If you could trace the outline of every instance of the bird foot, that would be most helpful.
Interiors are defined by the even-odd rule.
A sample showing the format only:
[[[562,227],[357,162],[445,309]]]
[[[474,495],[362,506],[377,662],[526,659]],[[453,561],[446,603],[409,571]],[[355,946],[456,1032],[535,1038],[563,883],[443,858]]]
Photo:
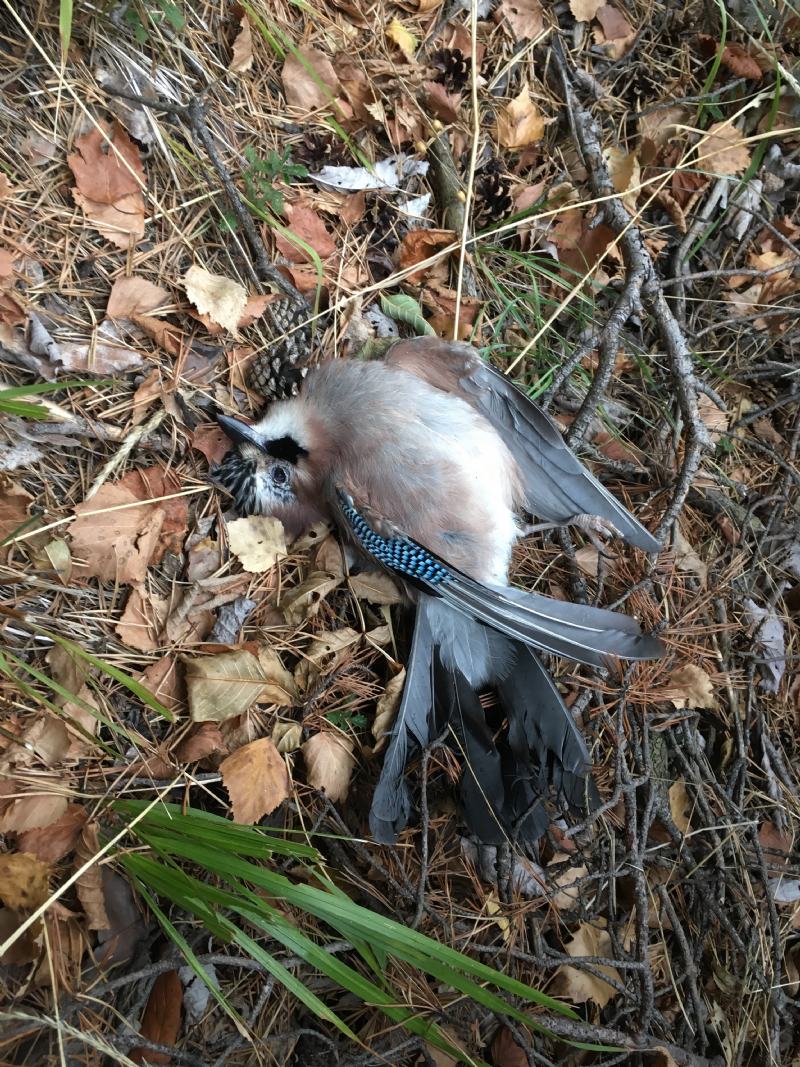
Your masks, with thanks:
[[[549,523],[527,524],[522,527],[521,536],[526,537],[534,533],[559,528],[563,526],[573,525],[578,527],[588,538],[600,554],[609,558],[614,558],[606,549],[605,540],[623,536],[613,523],[601,517],[588,514],[578,514],[568,519],[563,523]]]

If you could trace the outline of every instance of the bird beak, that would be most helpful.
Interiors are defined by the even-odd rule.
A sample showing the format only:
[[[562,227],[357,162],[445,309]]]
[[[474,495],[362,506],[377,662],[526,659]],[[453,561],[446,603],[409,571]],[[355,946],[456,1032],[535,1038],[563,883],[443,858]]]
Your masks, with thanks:
[[[259,434],[249,425],[237,419],[225,415],[219,414],[217,418],[218,423],[228,438],[236,444],[248,443],[258,448],[263,448],[263,441]]]

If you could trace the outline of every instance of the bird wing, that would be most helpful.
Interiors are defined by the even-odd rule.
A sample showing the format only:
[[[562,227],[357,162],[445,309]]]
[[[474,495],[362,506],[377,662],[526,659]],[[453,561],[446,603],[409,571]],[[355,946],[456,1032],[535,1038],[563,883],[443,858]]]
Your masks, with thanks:
[[[471,346],[430,337],[424,337],[398,342],[385,356],[388,363],[402,367],[423,378],[435,387],[460,395],[487,418],[512,453],[522,473],[526,506],[531,513],[549,522],[562,524],[583,513],[610,521],[625,540],[649,552],[659,552],[660,544],[630,512],[592,475],[568,447],[557,423],[508,378],[480,358]]]
[[[500,632],[535,648],[593,666],[606,666],[608,657],[617,656],[634,660],[658,658],[665,649],[657,638],[643,634],[637,622],[628,616],[600,608],[555,600],[512,587],[481,584],[463,573],[403,533],[376,521],[373,515],[368,519],[344,487],[337,486],[331,495],[331,508],[338,525],[363,552],[408,585],[426,594],[440,598],[452,608]]]

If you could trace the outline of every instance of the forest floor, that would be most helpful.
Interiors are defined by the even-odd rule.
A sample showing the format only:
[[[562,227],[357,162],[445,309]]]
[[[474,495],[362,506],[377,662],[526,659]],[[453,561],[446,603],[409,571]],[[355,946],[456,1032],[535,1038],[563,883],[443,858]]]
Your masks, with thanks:
[[[800,1063],[800,742],[800,534],[799,530],[800,16],[781,0],[699,2],[478,0],[475,9],[445,0],[214,3],[142,0],[105,5],[0,1],[0,834],[0,1061],[5,1064],[343,1065],[629,1063],[653,1067]],[[458,754],[441,743],[409,768],[418,811],[394,848],[370,840],[366,815],[401,690],[408,629],[397,589],[382,575],[348,575],[335,539],[321,525],[289,546],[276,523],[238,519],[208,476],[229,446],[213,419],[217,411],[255,416],[304,361],[377,352],[387,338],[426,332],[470,340],[559,420],[572,447],[664,544],[657,559],[613,541],[602,554],[575,529],[528,537],[515,553],[514,580],[549,595],[622,608],[662,634],[668,656],[606,675],[559,660],[550,665],[590,744],[601,807],[584,817],[559,811],[535,854],[470,841],[458,803]],[[571,1015],[505,985],[502,1002],[456,984],[441,946],[555,997]],[[384,948],[398,921],[418,949]],[[370,978],[396,1006],[381,1010],[359,981]],[[226,842],[259,863],[227,869]],[[258,854],[258,822],[285,843]],[[342,922],[313,909],[322,898],[338,900]],[[364,907],[375,916],[375,937],[357,934]]]

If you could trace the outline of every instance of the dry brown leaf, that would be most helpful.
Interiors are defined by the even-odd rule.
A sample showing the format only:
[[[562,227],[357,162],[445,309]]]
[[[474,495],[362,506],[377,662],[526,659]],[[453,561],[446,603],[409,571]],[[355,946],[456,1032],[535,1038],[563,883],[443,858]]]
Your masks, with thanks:
[[[449,93],[443,84],[432,81],[423,81],[423,87],[426,93],[426,101],[429,112],[445,124],[455,123],[458,119],[461,102],[461,96],[460,92]],[[413,131],[410,131],[407,140],[414,140]]]
[[[32,855],[21,852],[0,855],[0,899],[7,907],[17,911],[33,911],[49,897],[49,866]]]
[[[306,262],[314,262],[314,255],[303,247],[303,243],[309,246],[323,261],[331,256],[336,249],[336,245],[326,225],[308,197],[301,197],[292,203],[286,201],[285,208],[288,219],[287,231],[297,237],[300,241],[292,241],[290,237],[282,233],[277,233],[275,239],[278,250],[291,262],[299,263]]]
[[[48,826],[29,830],[20,834],[17,839],[17,845],[21,852],[29,853],[44,863],[51,864],[57,863],[72,851],[88,817],[85,808],[79,804],[70,804],[62,816]]]
[[[273,728],[272,739],[276,746],[279,753],[283,755],[297,750],[300,746],[303,730],[302,724],[295,722],[287,722],[277,721]]]
[[[599,9],[604,6],[606,0],[570,0],[569,5],[572,14],[576,21],[589,22],[595,18]]]
[[[174,655],[167,655],[147,666],[138,679],[171,713],[180,713],[185,705],[185,688],[179,662]]]
[[[643,140],[648,139],[659,148],[675,136],[686,122],[688,117],[685,109],[681,106],[674,105],[660,108],[645,115],[638,119],[638,125],[639,133]]]
[[[605,4],[597,9],[595,17],[600,22],[601,30],[595,30],[595,39],[599,45],[604,45],[608,56],[615,61],[623,57],[632,45],[636,37],[636,32],[627,19],[618,9],[609,4]]]
[[[68,802],[65,796],[52,793],[42,793],[20,796],[11,802],[0,817],[0,832],[7,833],[12,832],[21,833],[36,828],[47,827],[62,817],[67,810]]]
[[[583,865],[567,867],[552,879],[552,885],[556,891],[551,898],[551,902],[559,911],[568,911],[574,907],[580,898],[580,882],[588,875],[588,868]],[[570,854],[563,852],[556,852],[547,867],[561,865],[566,861],[570,861],[574,859]]]
[[[238,329],[238,325],[247,305],[248,293],[240,283],[221,275],[216,275],[197,265],[193,265],[184,275],[183,282],[187,296],[201,315],[208,315],[212,321],[235,335]]]
[[[77,896],[83,908],[90,929],[105,930],[111,926],[106,908],[105,894],[103,880],[103,869],[99,863],[94,863],[79,877],[76,883]],[[75,867],[79,869],[99,852],[98,824],[94,821],[86,824],[82,830],[76,850]]]
[[[76,519],[69,528],[73,556],[85,562],[76,562],[76,568],[82,576],[94,576],[106,581],[136,584],[144,581],[148,565],[159,561],[166,550],[179,551],[186,528],[188,511],[185,497],[151,503],[154,499],[178,492],[180,487],[174,475],[159,466],[130,472],[114,483],[107,483],[89,500],[75,508]]]
[[[602,1008],[613,998],[617,996],[617,991],[610,985],[594,975],[583,971],[569,965],[561,965],[556,973],[556,983],[562,996],[576,1004],[592,1002]],[[564,946],[566,953],[572,957],[597,956],[608,958],[612,952],[610,936],[605,929],[582,922],[571,941]],[[593,969],[620,983],[620,976],[616,969],[610,966],[594,964]]]
[[[98,203],[85,197],[78,191],[74,189],[73,197],[89,223],[105,238],[117,247],[126,250],[133,244],[135,246],[144,235],[145,204],[141,193],[132,193],[113,204]]]
[[[53,714],[41,713],[21,737],[26,755],[31,754],[47,766],[53,766],[61,761],[66,754],[69,747],[69,734],[63,722]],[[18,767],[21,761],[17,758],[15,762]]]
[[[343,582],[342,574],[334,575],[322,572],[313,572],[301,584],[288,592],[282,599],[280,606],[288,622],[296,624],[301,622],[317,613],[324,598]]]
[[[497,1067],[528,1067],[529,1061],[526,1052],[516,1041],[511,1031],[506,1026],[500,1026],[496,1032],[491,1044],[491,1051],[492,1063]]]
[[[736,42],[728,41],[723,48],[720,59],[721,65],[727,69],[736,77],[760,81],[763,76],[763,72],[756,58],[743,46]],[[719,48],[719,43],[712,37],[702,34],[698,39],[701,50],[706,58],[711,58],[716,54]]]
[[[402,269],[406,269],[424,261],[436,253],[438,249],[446,247],[454,242],[456,238],[455,232],[451,230],[433,229],[419,229],[410,229],[402,240],[399,251],[399,264]],[[434,264],[409,274],[407,280],[412,284],[419,284],[433,271],[437,269],[438,264]]]
[[[321,108],[329,109],[338,96],[340,90],[339,79],[329,58],[313,47],[305,47],[287,55],[281,75],[287,105],[301,110],[304,115]]]
[[[400,603],[403,598],[398,586],[389,575],[381,571],[364,571],[350,578],[349,583],[351,590],[356,597],[373,604],[384,605],[390,605]]]
[[[695,664],[688,663],[676,669],[671,673],[667,683],[669,694],[668,698],[676,708],[698,708],[713,709],[716,705],[713,685],[709,676],[704,670]]]
[[[355,763],[351,742],[342,736],[329,731],[316,733],[302,745],[301,749],[306,766],[306,777],[309,785],[324,791],[329,800],[335,803],[344,799],[347,795]]]
[[[21,485],[12,481],[6,476],[0,475],[0,561],[5,561],[10,550],[10,546],[3,546],[2,542],[15,533],[27,521],[29,505],[33,498]]]
[[[234,73],[246,73],[253,65],[253,46],[252,33],[248,15],[244,12],[241,17],[239,30],[232,46],[232,59],[228,69]]]
[[[515,40],[532,39],[538,38],[543,32],[545,27],[543,9],[539,0],[501,0],[500,11],[501,19],[509,24]]]
[[[673,821],[680,831],[685,834],[689,831],[692,803],[687,793],[685,780],[679,779],[670,786],[668,793],[670,811]]]
[[[297,696],[293,678],[285,669],[276,653],[270,649],[262,649],[258,657],[244,647],[234,651],[198,658],[185,658],[188,700],[191,718],[197,722],[211,721],[220,722],[245,712],[257,701],[290,707]]]
[[[177,970],[171,970],[158,975],[152,987],[143,1015],[139,1032],[143,1038],[155,1044],[170,1046],[174,1045],[180,1029],[182,1015],[183,989]],[[137,1047],[131,1049],[129,1057],[135,1064],[170,1064],[173,1058],[167,1054],[154,1051],[145,1047]]]
[[[187,763],[203,759],[210,755],[220,752],[227,752],[227,747],[217,724],[213,722],[208,721],[199,724],[196,730],[183,740],[175,749],[175,756],[181,762]]]
[[[127,646],[144,652],[155,651],[160,645],[159,635],[168,614],[169,604],[168,599],[148,593],[144,585],[140,584],[133,587],[128,597],[124,611],[115,628],[118,637]]]
[[[287,556],[286,535],[281,521],[271,516],[260,516],[252,515],[225,523],[230,551],[240,560],[244,569],[251,573],[263,573],[271,569],[281,559]]]
[[[263,645],[258,654],[258,661],[263,673],[264,685],[258,699],[259,703],[288,707],[295,703],[298,695],[292,674],[285,668],[281,659],[277,652],[268,645]]]
[[[409,61],[413,61],[418,44],[416,37],[395,17],[392,20],[386,30],[386,34],[387,38],[397,45],[400,50]]]
[[[139,193],[147,181],[138,148],[119,124],[115,122],[110,126],[101,122],[100,128],[93,128],[75,142],[76,152],[67,156],[67,162],[74,175],[78,191],[85,197],[99,204],[115,204],[131,194]]]
[[[743,134],[729,120],[713,124],[697,146],[698,166],[705,171],[719,176],[740,174],[750,165],[750,150],[743,140]]]
[[[678,526],[675,530],[673,547],[676,568],[680,571],[694,574],[699,580],[703,587],[707,586],[708,566],[700,557]]]
[[[210,465],[219,463],[231,448],[231,442],[219,426],[207,424],[200,426],[190,433],[191,445],[205,456]]]
[[[143,278],[135,276],[122,276],[115,281],[110,292],[106,312],[107,317],[114,318],[133,319],[136,315],[146,314],[169,305],[173,302],[169,291]]]
[[[231,801],[234,821],[241,824],[255,824],[264,816],[272,813],[290,794],[290,781],[287,765],[270,738],[261,738],[239,748],[220,764],[219,770]]]
[[[531,96],[528,86],[524,85],[518,96],[513,99],[497,117],[497,134],[500,145],[511,150],[519,149],[538,142],[543,138],[545,129],[545,120],[538,106]]]
[[[621,194],[622,203],[631,214],[635,214],[637,201],[639,193],[640,173],[640,165],[636,153],[627,153],[618,147],[612,147],[605,153],[608,164],[609,175],[616,191]]]
[[[46,165],[58,155],[58,147],[49,139],[34,131],[28,134],[23,141],[21,146],[31,165],[37,167]]]
[[[406,676],[406,671],[403,667],[399,673],[390,679],[384,692],[377,702],[371,731],[376,742],[372,751],[377,754],[386,746],[402,697]]]

